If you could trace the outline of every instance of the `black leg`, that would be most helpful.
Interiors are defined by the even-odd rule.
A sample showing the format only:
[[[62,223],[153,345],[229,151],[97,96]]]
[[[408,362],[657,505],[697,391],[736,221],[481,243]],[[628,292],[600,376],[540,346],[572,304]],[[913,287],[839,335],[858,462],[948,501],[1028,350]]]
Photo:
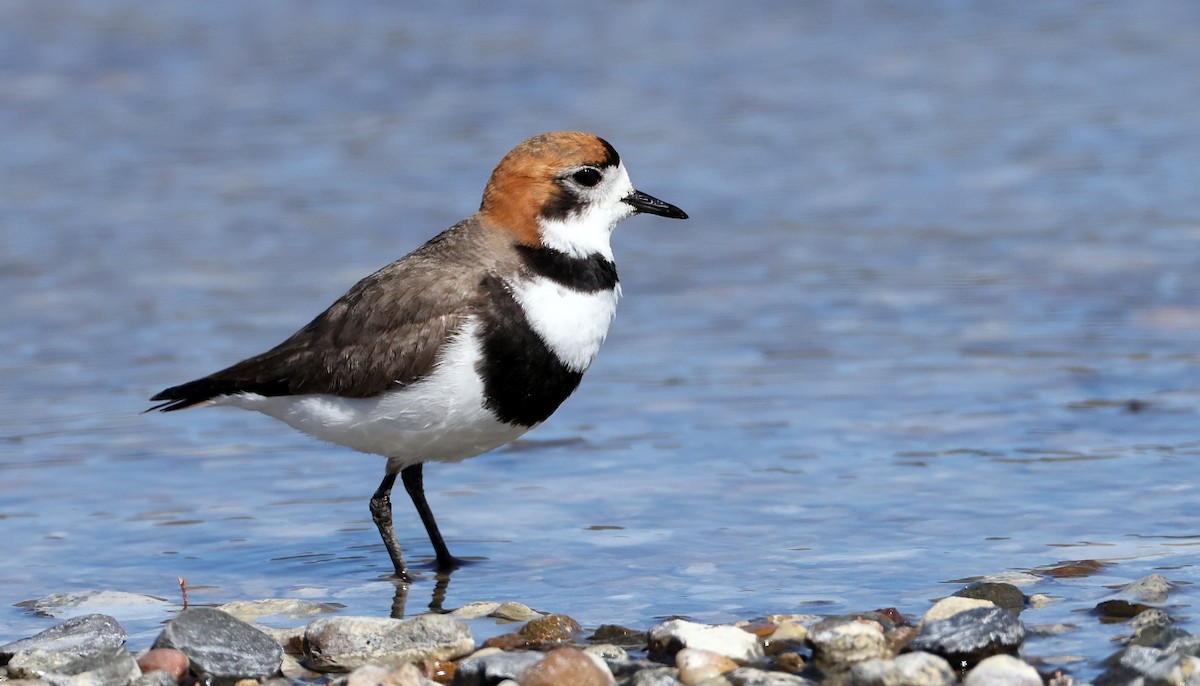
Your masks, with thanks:
[[[396,537],[392,516],[390,493],[397,476],[396,472],[388,472],[370,501],[370,508],[373,520],[382,538],[395,569],[396,574],[402,581],[408,583],[410,579],[400,546]],[[407,488],[407,477],[405,481]]]
[[[406,467],[401,470],[402,481],[417,510],[420,517],[426,529],[436,554],[439,570],[451,570],[461,566],[462,562],[451,555],[439,531],[434,517],[425,497],[423,485],[423,464],[420,463]]]

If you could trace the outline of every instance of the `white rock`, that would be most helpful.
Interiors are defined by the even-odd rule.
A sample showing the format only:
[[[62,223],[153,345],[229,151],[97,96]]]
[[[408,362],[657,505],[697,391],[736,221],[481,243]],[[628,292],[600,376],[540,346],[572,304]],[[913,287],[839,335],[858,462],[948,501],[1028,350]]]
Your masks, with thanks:
[[[963,686],[1042,686],[1042,680],[1036,669],[1019,659],[1009,655],[996,655],[983,660],[969,672],[963,682]]]
[[[649,633],[649,642],[652,653],[671,655],[683,648],[692,648],[711,651],[740,663],[750,662],[764,657],[763,650],[755,635],[731,625],[707,625],[680,619],[667,621],[652,628]]]

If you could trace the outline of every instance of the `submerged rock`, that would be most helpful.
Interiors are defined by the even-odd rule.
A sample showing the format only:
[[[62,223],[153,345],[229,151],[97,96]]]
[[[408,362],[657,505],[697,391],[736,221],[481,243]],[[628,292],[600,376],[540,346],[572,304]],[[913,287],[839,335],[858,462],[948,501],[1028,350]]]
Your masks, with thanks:
[[[18,652],[34,650],[40,650],[82,655],[122,646],[127,639],[127,633],[113,617],[101,614],[90,614],[69,619],[30,637],[11,642],[0,646],[0,664],[5,664]]]
[[[1017,615],[1025,608],[1028,601],[1023,592],[1013,584],[987,581],[980,581],[972,584],[953,594],[957,597],[986,600]]]
[[[199,607],[184,610],[168,623],[154,643],[154,648],[176,648],[187,655],[195,672],[205,678],[219,684],[232,683],[243,678],[264,679],[278,673],[283,657],[283,648],[268,636],[252,626],[228,614],[212,608]]]

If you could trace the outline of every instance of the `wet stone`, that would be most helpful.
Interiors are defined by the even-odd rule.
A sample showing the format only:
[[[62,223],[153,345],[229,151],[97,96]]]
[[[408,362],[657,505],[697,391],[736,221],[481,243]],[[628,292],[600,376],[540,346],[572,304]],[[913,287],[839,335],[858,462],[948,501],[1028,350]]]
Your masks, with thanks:
[[[612,624],[604,624],[599,626],[591,636],[587,638],[588,642],[595,643],[608,643],[625,647],[635,646],[639,647],[647,645],[648,636],[646,632]]]
[[[235,601],[221,605],[215,608],[246,622],[254,622],[261,617],[274,616],[293,619],[305,619],[319,615],[338,611],[338,606],[310,601],[293,599],[263,599],[251,601]]]
[[[66,593],[56,593],[20,605],[28,607],[37,614],[52,617],[73,617],[88,614],[116,615],[128,619],[156,618],[164,614],[170,603],[162,598],[139,594],[107,590],[94,590]]]
[[[143,674],[131,682],[130,686],[177,686],[179,682],[167,673],[161,670],[154,670]]]
[[[852,619],[830,619],[808,628],[807,639],[813,650],[814,662],[824,670],[833,671],[844,671],[850,669],[853,665],[863,661],[887,657],[887,648],[883,627],[875,621]]]
[[[530,667],[544,658],[544,653],[528,650],[519,650],[508,652],[488,652],[470,656],[458,662],[452,684],[456,686],[490,686],[507,679],[515,681]]]
[[[486,617],[499,608],[501,603],[494,601],[476,601],[455,609],[448,613],[454,617],[466,620]]]
[[[742,664],[764,658],[763,649],[754,635],[737,627],[729,625],[707,625],[680,619],[667,621],[652,628],[649,633],[649,647],[652,655],[672,656],[684,647],[708,650],[717,653]]]
[[[1101,622],[1107,623],[1120,622],[1156,608],[1142,603],[1133,603],[1123,599],[1116,599],[1100,602],[1095,606],[1094,613],[1099,616]]]
[[[939,606],[961,599],[950,598],[939,602],[926,614],[918,628],[918,633],[906,647],[908,651],[927,651],[946,658],[954,669],[969,667],[990,656],[1005,653],[1015,653],[1024,639],[1025,631],[1019,619],[1010,612],[989,603],[950,613],[945,606],[939,612]]]
[[[200,607],[184,610],[168,623],[154,643],[154,648],[175,648],[187,654],[195,672],[218,684],[231,683],[244,678],[264,679],[277,673],[281,665],[283,653],[282,647],[264,633],[244,622],[216,609]]]
[[[628,660],[628,652],[623,648],[619,646],[611,644],[600,644],[588,646],[583,648],[584,652],[605,661],[621,661]]]
[[[522,686],[561,686],[567,684],[574,686],[610,686],[613,682],[612,676],[602,662],[573,647],[560,647],[552,650],[542,659],[525,670],[520,677],[519,682]]]
[[[427,614],[404,620],[370,617],[330,617],[317,619],[310,623],[305,632],[304,643],[305,653],[309,666],[320,671],[348,671],[368,664],[394,665],[426,659],[450,660],[469,654],[475,648],[469,627],[449,615]]]
[[[1019,659],[1009,655],[996,655],[983,660],[969,672],[963,680],[963,686],[1042,686],[1043,682],[1036,669]]]
[[[583,630],[577,621],[568,616],[560,614],[550,614],[530,620],[519,632],[531,645],[542,645],[569,642]]]
[[[990,582],[977,582],[959,590],[954,595],[958,597],[985,600],[990,602],[997,606],[1018,614],[1025,609],[1027,602],[1026,597],[1022,591],[1014,585],[1008,583]]]
[[[101,614],[90,614],[69,619],[30,637],[11,642],[0,646],[0,664],[6,664],[13,655],[21,651],[42,650],[82,655],[122,646],[127,638],[126,632],[113,617]]]
[[[122,647],[105,649],[93,654],[81,656],[38,650],[19,653],[10,661],[8,668],[10,677],[44,680],[56,686],[124,686],[142,675],[132,654]]]
[[[1096,686],[1124,686],[1128,684],[1145,684],[1145,686],[1175,686],[1200,682],[1200,658],[1168,652],[1157,648],[1142,646],[1130,646],[1120,656],[1118,661],[1096,679]]]
[[[1150,574],[1127,585],[1121,589],[1121,595],[1126,597],[1138,603],[1162,603],[1166,601],[1173,585],[1166,577],[1160,574]]]
[[[487,615],[494,618],[511,621],[528,621],[540,617],[543,613],[538,612],[520,603],[510,601],[502,603]]]

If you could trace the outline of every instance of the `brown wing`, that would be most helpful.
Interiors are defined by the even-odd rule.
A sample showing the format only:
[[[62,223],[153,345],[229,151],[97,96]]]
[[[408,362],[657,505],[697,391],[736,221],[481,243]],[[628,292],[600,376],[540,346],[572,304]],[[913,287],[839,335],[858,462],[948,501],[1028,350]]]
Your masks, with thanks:
[[[482,296],[480,270],[490,267],[465,238],[480,228],[468,219],[430,241],[415,252],[363,279],[320,315],[275,348],[210,375],[157,393],[151,401],[167,401],[151,409],[166,411],[181,409],[227,394],[249,392],[265,395],[331,394],[349,397],[365,397],[420,380],[432,371],[440,349],[477,306]]]

